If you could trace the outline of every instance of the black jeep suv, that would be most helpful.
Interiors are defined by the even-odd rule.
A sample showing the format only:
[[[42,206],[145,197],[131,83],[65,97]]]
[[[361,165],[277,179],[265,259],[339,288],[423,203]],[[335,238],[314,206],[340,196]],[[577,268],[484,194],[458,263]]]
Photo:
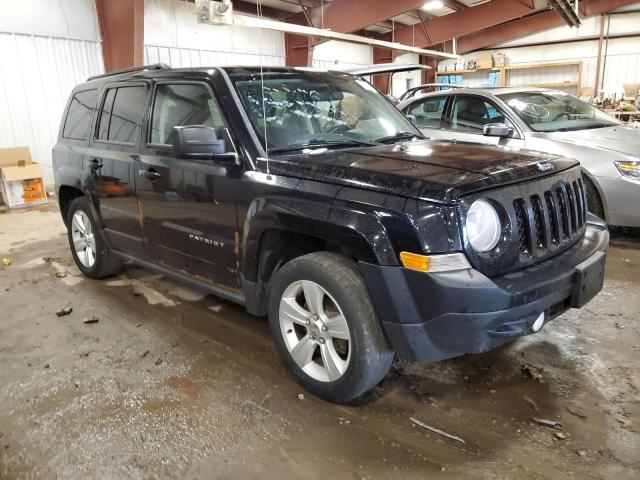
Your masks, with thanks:
[[[67,106],[53,155],[56,184],[72,253],[79,269],[92,279],[117,274],[123,261],[131,261],[185,281],[246,307],[251,314],[268,316],[273,339],[290,374],[309,391],[330,401],[345,402],[367,391],[384,377],[394,357],[430,362],[468,353],[485,351],[518,337],[539,331],[545,323],[571,307],[580,308],[601,289],[608,232],[604,222],[588,213],[580,167],[575,160],[506,148],[428,140],[368,82],[347,74],[283,68],[209,68],[177,69],[156,65],[91,78],[74,89]]]

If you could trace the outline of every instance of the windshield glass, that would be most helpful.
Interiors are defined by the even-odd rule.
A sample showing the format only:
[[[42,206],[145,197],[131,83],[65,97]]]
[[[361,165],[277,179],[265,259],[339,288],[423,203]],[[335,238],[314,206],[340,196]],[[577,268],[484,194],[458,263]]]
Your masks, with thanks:
[[[378,142],[385,142],[420,135],[418,130],[368,82],[346,75],[307,71],[283,72],[265,72],[262,80],[259,71],[245,71],[241,73],[232,73],[230,77],[259,139],[264,147],[266,137],[269,152],[288,151],[306,148],[346,148],[358,145],[374,145]]]
[[[509,93],[498,96],[507,103],[532,130],[540,132],[567,131],[606,127],[620,124],[614,118],[572,95],[558,91],[543,91],[539,92],[527,92]]]

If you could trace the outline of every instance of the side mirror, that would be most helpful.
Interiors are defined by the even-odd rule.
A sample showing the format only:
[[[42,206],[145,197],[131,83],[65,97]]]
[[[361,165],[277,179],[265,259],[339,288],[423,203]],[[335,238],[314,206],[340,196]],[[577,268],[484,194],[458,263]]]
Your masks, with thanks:
[[[483,135],[487,136],[504,138],[508,137],[512,135],[514,130],[512,127],[508,127],[505,123],[491,123],[483,126]]]
[[[407,114],[406,117],[414,126],[418,126],[417,124],[417,120],[416,116],[409,114]]]
[[[226,156],[226,148],[224,139],[218,140],[215,129],[209,126],[199,125],[174,127],[173,147],[177,156],[183,158],[206,159],[210,159],[217,155]]]

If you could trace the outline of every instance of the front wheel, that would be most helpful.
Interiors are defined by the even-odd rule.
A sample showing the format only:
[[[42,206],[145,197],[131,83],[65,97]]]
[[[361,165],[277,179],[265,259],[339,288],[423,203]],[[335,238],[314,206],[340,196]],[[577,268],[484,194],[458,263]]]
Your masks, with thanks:
[[[309,254],[290,261],[279,270],[273,278],[270,290],[269,325],[277,348],[289,373],[308,391],[324,399],[334,402],[346,402],[359,396],[372,388],[386,375],[393,359],[394,353],[388,345],[362,277],[355,264],[343,256],[323,252]]]

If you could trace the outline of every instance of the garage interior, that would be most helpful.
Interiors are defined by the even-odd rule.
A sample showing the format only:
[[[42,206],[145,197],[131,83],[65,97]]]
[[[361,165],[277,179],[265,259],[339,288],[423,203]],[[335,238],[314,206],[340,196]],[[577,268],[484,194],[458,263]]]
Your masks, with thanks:
[[[26,0],[2,2],[0,13],[0,260],[0,478],[279,478],[624,479],[640,478],[640,326],[640,227],[611,224],[603,290],[583,308],[569,310],[537,332],[487,352],[427,364],[395,361],[388,375],[371,391],[346,405],[331,404],[308,393],[288,376],[273,345],[266,318],[250,316],[243,307],[130,263],[115,277],[97,281],[83,276],[74,263],[58,203],[51,156],[71,89],[93,76],[144,65],[164,64],[174,69],[238,65],[294,67],[347,72],[383,64],[413,65],[412,70],[364,76],[383,94],[397,100],[408,90],[426,84],[447,84],[454,88],[548,88],[578,97],[620,121],[638,139],[607,143],[607,150],[623,152],[639,173],[628,181],[639,185],[626,203],[630,217],[640,207],[640,3],[627,0],[237,0],[218,2],[203,0]]]

